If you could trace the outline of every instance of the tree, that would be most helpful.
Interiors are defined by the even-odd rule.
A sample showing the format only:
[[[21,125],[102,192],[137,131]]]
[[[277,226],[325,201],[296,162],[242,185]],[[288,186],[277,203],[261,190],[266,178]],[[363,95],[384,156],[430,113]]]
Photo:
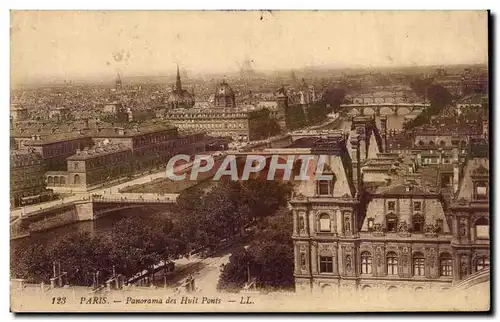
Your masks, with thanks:
[[[293,227],[291,213],[286,209],[282,209],[275,214],[264,219],[257,227],[253,240],[250,244],[247,249],[240,249],[234,252],[231,256],[228,264],[224,266],[223,270],[218,283],[218,289],[227,291],[234,292],[242,288],[248,279],[248,270],[250,273],[251,277],[255,278],[258,286],[267,289],[288,289],[293,288],[294,282],[293,276],[294,264],[294,258],[293,243],[291,237]]]
[[[228,263],[223,266],[221,274],[217,285],[217,289],[221,291],[232,292],[239,292],[248,280],[248,274],[249,268],[255,266],[254,260],[250,254],[246,251],[244,247],[240,247],[233,252],[229,258]]]
[[[27,248],[23,249],[15,247],[11,247],[11,273],[14,278],[20,278],[29,280],[38,283],[46,281],[52,277],[52,263],[47,254],[45,247],[39,244],[30,244]]]

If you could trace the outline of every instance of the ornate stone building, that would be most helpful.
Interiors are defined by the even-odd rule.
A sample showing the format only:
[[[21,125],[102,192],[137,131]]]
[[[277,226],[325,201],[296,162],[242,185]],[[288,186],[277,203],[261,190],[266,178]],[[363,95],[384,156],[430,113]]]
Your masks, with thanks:
[[[460,171],[457,148],[449,161],[452,171],[446,185],[452,185],[451,196],[445,197],[441,189],[404,182],[381,184],[370,187],[361,174],[362,155],[368,151],[362,149],[365,132],[359,132],[357,136],[351,134],[349,145],[354,153],[348,154],[345,139],[341,136],[325,145],[326,149],[314,148],[315,154],[329,154],[328,171],[336,178],[332,181],[312,180],[299,183],[290,203],[292,209],[294,225],[292,236],[294,242],[295,274],[296,291],[331,294],[346,290],[366,291],[370,289],[388,290],[405,289],[410,291],[447,289],[476,273],[489,268],[489,164],[487,143],[473,142],[474,146],[467,155],[464,168]],[[369,167],[386,167],[395,163],[396,158],[382,158],[379,152],[378,159],[367,159],[364,164]],[[322,146],[322,140],[318,138],[317,145]]]
[[[295,262],[295,280],[297,292],[319,291],[328,289],[332,292],[345,284],[350,285],[356,285],[355,254],[356,242],[359,238],[357,232],[358,223],[359,199],[356,194],[357,189],[353,177],[350,157],[347,151],[345,137],[339,136],[333,138],[319,139],[311,150],[312,155],[328,155],[324,173],[333,175],[333,180],[316,180],[300,181],[290,202],[293,209],[293,231],[292,238],[294,242]],[[352,145],[357,147],[357,141],[353,140]]]
[[[488,144],[478,144],[477,149],[472,149],[463,171],[463,177],[460,181],[456,196],[452,202],[449,215],[453,232],[453,238],[451,245],[453,248],[453,274],[455,280],[461,280],[474,273],[489,268],[490,264],[490,210],[489,206],[490,198],[490,173],[489,169]]]
[[[165,112],[165,118],[172,124],[182,129],[197,130],[204,130],[209,136],[230,137],[236,141],[249,141],[262,139],[267,137],[262,129],[262,125],[273,119],[284,119],[283,113],[276,110],[251,106],[236,107],[235,98],[235,94],[229,85],[224,81],[216,87],[214,99],[214,105],[212,108],[194,109],[170,109]]]

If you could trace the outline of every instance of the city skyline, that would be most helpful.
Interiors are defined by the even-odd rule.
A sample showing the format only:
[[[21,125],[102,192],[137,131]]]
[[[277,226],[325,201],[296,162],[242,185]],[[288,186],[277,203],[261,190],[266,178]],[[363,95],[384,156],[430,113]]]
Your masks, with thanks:
[[[378,68],[432,65],[481,64],[487,62],[488,52],[487,11],[441,11],[425,12],[425,24],[421,24],[423,12],[362,12],[266,11],[215,12],[193,11],[180,13],[173,11],[152,11],[130,12],[119,11],[65,12],[25,12],[11,13],[11,83],[45,79],[72,79],[109,77],[119,72],[129,76],[144,75],[157,76],[174,73],[177,63],[192,75],[237,72],[245,60],[251,60],[254,68],[259,71],[285,70],[307,67],[319,67],[336,69],[349,68]]]

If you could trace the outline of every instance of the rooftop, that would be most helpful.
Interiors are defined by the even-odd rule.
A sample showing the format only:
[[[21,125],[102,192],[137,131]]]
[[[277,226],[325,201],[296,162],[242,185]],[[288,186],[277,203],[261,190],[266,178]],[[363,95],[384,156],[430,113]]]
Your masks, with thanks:
[[[90,148],[87,148],[83,150],[77,150],[76,154],[73,155],[67,158],[67,160],[83,160],[95,158],[100,156],[113,154],[122,152],[127,151],[131,151],[129,148],[121,144],[116,144],[111,143],[100,146],[94,146]]]

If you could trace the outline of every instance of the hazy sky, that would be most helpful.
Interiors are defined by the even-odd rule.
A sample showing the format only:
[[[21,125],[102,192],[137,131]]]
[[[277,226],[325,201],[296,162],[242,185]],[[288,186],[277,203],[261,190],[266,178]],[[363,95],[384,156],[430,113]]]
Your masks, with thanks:
[[[173,71],[176,63],[190,72],[229,72],[238,70],[239,64],[247,58],[252,59],[256,69],[286,69],[325,64],[332,67],[422,65],[470,63],[486,63],[488,54],[487,39],[487,13],[466,11],[392,12],[329,11],[235,12],[188,12],[142,11],[86,12],[57,11],[33,12],[12,12],[11,19],[11,51],[12,77],[14,81],[47,76],[67,78],[115,74],[118,69],[126,76],[141,74],[163,74]]]

